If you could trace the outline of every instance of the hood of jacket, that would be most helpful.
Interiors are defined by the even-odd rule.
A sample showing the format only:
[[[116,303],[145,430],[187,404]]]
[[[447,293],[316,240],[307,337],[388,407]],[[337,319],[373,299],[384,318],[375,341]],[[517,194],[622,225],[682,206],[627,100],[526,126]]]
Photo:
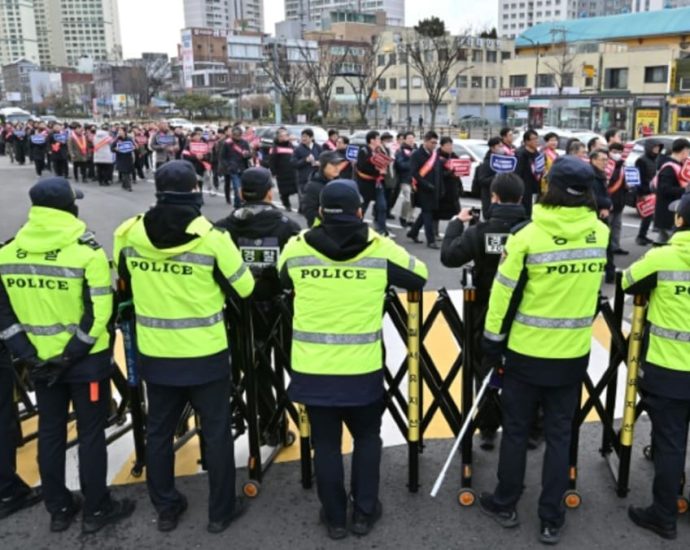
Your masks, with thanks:
[[[233,226],[242,232],[242,234],[250,235],[254,238],[258,238],[267,235],[277,224],[282,223],[284,216],[280,210],[272,204],[261,202],[247,203],[241,207],[234,210],[227,220],[228,224],[219,221],[219,225],[228,225]]]
[[[330,221],[321,224],[305,233],[305,239],[308,244],[330,259],[338,261],[344,261],[355,257],[368,247],[374,240],[373,231],[371,234],[367,224],[361,221],[353,222],[334,222]]]
[[[662,145],[662,143],[653,139],[650,139],[645,142],[644,147],[644,154],[651,159],[655,159],[658,155],[653,150],[656,146]]]
[[[596,212],[587,207],[548,207],[538,204],[534,206],[532,220],[538,227],[550,235],[565,238],[569,240],[579,238],[597,228],[602,223],[598,220]]]
[[[489,219],[492,220],[496,220],[503,222],[512,226],[528,219],[524,206],[521,204],[503,204],[497,203],[491,205]]]
[[[684,227],[674,233],[668,241],[668,245],[672,246],[677,257],[682,259],[685,264],[686,264],[690,270],[690,227]]]
[[[77,241],[86,231],[86,224],[72,214],[64,211],[50,208],[33,206],[29,211],[28,219],[25,225],[20,229],[15,238],[16,246],[33,253],[41,253],[61,249]]]
[[[193,205],[173,204],[157,204],[144,215],[144,225],[149,239],[154,246],[161,249],[173,247],[185,244],[196,238],[196,236],[187,232],[189,224],[201,215],[199,207]]]
[[[147,213],[144,217],[143,223],[133,225],[128,232],[127,238],[128,242],[151,259],[163,259],[192,250],[197,246],[199,239],[213,229],[213,224],[200,214],[193,218],[183,220],[179,217],[174,225],[171,220],[174,215],[170,206],[165,207],[156,207]],[[169,210],[163,213],[159,209]]]

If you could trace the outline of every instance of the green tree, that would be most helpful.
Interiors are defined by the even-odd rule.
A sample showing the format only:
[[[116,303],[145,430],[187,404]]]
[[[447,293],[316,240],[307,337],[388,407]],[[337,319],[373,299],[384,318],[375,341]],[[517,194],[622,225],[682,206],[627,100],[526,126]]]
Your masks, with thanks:
[[[185,113],[188,119],[192,120],[197,113],[201,113],[202,116],[206,117],[207,112],[214,107],[214,100],[208,96],[201,94],[190,92],[176,99],[175,102],[176,106]]]
[[[421,36],[430,38],[441,37],[446,34],[446,30],[444,21],[435,16],[422,20],[420,20],[414,29],[417,34]]]

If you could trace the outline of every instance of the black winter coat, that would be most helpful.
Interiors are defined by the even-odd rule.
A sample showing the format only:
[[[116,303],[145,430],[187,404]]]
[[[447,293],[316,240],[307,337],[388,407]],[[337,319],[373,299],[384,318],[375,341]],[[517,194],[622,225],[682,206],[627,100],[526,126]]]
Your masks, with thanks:
[[[681,198],[685,190],[680,184],[673,168],[668,166],[660,171],[657,178],[657,188],[656,192],[657,198],[654,219],[654,223],[657,228],[667,230],[671,230],[674,225],[674,214],[668,210],[669,206],[672,202]],[[680,165],[678,161],[671,159],[668,161]]]
[[[462,182],[460,178],[456,176],[454,172],[446,167],[447,163],[450,159],[455,159],[459,158],[457,154],[453,153],[449,155],[439,152],[439,160],[442,166],[442,180],[441,192],[439,198],[439,206],[434,215],[435,219],[444,220],[449,220],[458,214],[460,210],[460,199],[462,187]]]
[[[301,213],[305,216],[308,227],[312,227],[316,219],[320,218],[318,213],[320,202],[320,196],[321,192],[328,182],[324,176],[319,172],[312,177],[305,187],[303,193],[301,200]]]
[[[624,160],[617,161],[607,187],[607,191],[611,199],[612,207],[615,213],[621,212],[625,206],[625,200],[627,189],[624,178],[625,177],[622,173],[624,165]],[[622,185],[615,191],[613,189],[621,176],[623,177]]]
[[[433,211],[438,209],[442,183],[442,165],[438,158],[433,167],[425,177],[420,175],[420,171],[431,156],[424,147],[420,147],[413,154],[410,161],[410,166],[412,177],[416,181],[417,187],[413,197],[414,204],[424,210]]]
[[[225,174],[240,174],[246,170],[249,166],[249,161],[251,158],[251,150],[249,145],[245,140],[241,139],[236,141],[232,139],[227,139],[223,144],[221,151],[221,161],[225,169]]]
[[[525,191],[523,195],[523,205],[525,206],[527,214],[531,217],[532,205],[532,195],[540,193],[540,185],[541,175],[535,175],[533,168],[534,162],[537,156],[540,155],[539,151],[530,152],[523,146],[518,149],[516,153],[517,161],[517,165],[515,173],[521,177],[525,186]]]
[[[490,162],[491,151],[487,151],[484,159],[480,165],[476,168],[472,185],[472,193],[479,196],[481,200],[482,215],[485,221],[489,218],[489,211],[491,207],[491,192],[490,188],[496,173],[491,169]]]
[[[298,145],[292,156],[292,165],[294,170],[296,170],[296,178],[299,189],[303,189],[304,187],[312,176],[318,169],[306,160],[311,154],[316,162],[317,161],[322,151],[320,146],[314,142],[311,149],[303,144]]]
[[[370,202],[375,200],[375,186],[379,180],[383,186],[383,176],[370,160],[373,155],[373,151],[368,146],[364,146],[359,149],[356,165],[356,180],[360,194],[365,202]]]
[[[395,158],[395,170],[397,174],[399,182],[408,184],[411,182],[410,159],[415,150],[415,149],[405,144],[403,144],[396,153]]]
[[[282,142],[275,141],[269,153],[269,167],[272,173],[276,178],[280,195],[291,195],[297,193],[297,174],[292,163],[292,157],[294,149],[290,141]]]
[[[592,166],[595,176],[593,190],[596,202],[597,209],[598,211],[605,210],[612,210],[612,202],[607,191],[607,178],[605,172],[599,170],[593,166]]]

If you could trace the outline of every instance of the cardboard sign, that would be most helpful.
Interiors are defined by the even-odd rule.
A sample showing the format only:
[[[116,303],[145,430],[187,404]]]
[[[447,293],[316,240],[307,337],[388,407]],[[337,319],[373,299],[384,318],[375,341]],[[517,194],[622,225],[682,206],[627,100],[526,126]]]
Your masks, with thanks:
[[[350,161],[354,162],[357,161],[358,154],[359,150],[359,147],[355,145],[348,145],[346,151],[346,158]]]
[[[508,155],[490,154],[490,167],[494,172],[499,173],[510,173],[514,172],[517,166],[517,157]]]
[[[207,155],[209,152],[209,148],[207,143],[203,142],[189,142],[189,148],[190,152],[194,155]]]
[[[630,187],[635,187],[641,185],[641,180],[640,173],[638,169],[634,167],[624,167],[624,175],[626,184]]]
[[[136,136],[135,140],[138,145],[147,145],[148,143],[148,139],[146,136],[138,135],[140,136]]]
[[[119,141],[116,145],[116,149],[117,153],[123,154],[132,153],[135,148],[134,143],[128,140],[126,141]]]
[[[161,145],[166,146],[173,146],[175,143],[175,136],[166,134],[160,134],[156,136],[156,138],[157,142]]]
[[[15,129],[14,134],[17,138],[24,138],[26,134],[25,133],[24,131],[20,130],[16,130]],[[62,142],[63,144],[66,140]]]
[[[65,133],[54,133],[53,136],[54,141],[64,144],[67,142],[67,134]]]
[[[544,154],[540,153],[535,157],[533,165],[535,174],[543,174],[545,170],[545,166],[546,158]]]
[[[31,142],[36,145],[42,145],[46,143],[46,136],[43,134],[35,134],[31,136]]]
[[[387,155],[378,151],[372,155],[370,160],[373,165],[379,170],[386,170],[393,161],[393,159]]]
[[[463,158],[459,158],[457,159],[453,158],[448,161],[448,168],[454,172],[455,176],[460,177],[465,177],[470,175],[472,162],[471,159]]]
[[[687,187],[687,182],[690,182],[690,163],[686,160],[684,163],[680,173],[679,180],[682,187]]]

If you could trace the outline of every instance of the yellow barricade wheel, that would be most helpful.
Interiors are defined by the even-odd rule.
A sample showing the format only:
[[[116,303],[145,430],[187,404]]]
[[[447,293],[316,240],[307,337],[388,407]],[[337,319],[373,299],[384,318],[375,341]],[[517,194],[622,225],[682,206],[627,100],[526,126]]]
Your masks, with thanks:
[[[260,489],[260,483],[254,480],[249,480],[244,483],[243,488],[243,494],[248,498],[253,499],[257,497],[259,493]]]
[[[460,490],[457,497],[458,499],[458,503],[463,507],[469,507],[474,505],[476,501],[476,493],[471,489],[466,488]]]
[[[567,508],[572,509],[576,509],[580,507],[582,502],[581,494],[574,490],[570,490],[565,493],[564,498],[564,503]]]
[[[292,431],[288,431],[285,444],[286,448],[291,446],[295,443],[296,439],[296,434]]]

